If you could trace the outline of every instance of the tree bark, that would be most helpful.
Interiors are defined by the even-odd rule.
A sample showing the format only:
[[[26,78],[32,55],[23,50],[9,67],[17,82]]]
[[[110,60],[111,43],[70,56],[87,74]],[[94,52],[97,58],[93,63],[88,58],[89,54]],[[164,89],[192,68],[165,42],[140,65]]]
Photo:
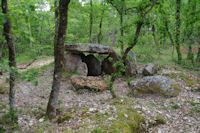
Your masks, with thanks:
[[[160,54],[160,48],[158,47],[160,47],[159,44],[159,43],[156,37],[155,28],[154,24],[152,24],[152,31],[155,44],[157,48],[157,52],[159,56]]]
[[[114,29],[112,31],[112,45],[115,46],[116,44],[116,33]]]
[[[138,22],[135,34],[132,45],[128,47],[125,51],[125,53],[123,55],[122,60],[125,62],[127,56],[129,52],[137,43],[140,33],[143,23],[144,22]]]
[[[137,25],[136,28],[137,26],[135,33],[135,35],[133,39],[133,43],[127,48],[126,49],[123,55],[122,54],[122,59],[124,62],[125,64],[126,58],[130,50],[137,44],[138,38],[140,34],[141,29],[144,23],[144,21],[146,18],[146,17],[151,10],[152,10],[155,5],[157,1],[158,0],[154,0],[151,6],[146,12],[146,13],[143,14],[143,11],[141,11],[141,16],[140,16],[142,20],[138,21]]]
[[[180,14],[181,10],[180,12],[181,8],[181,0],[176,0],[176,36],[175,37],[176,49],[178,57],[178,64],[180,64],[182,60],[182,55],[180,49],[180,24],[181,26]]]
[[[9,53],[9,67],[13,69],[14,68],[15,70],[16,66],[15,53],[14,38],[11,34],[12,22],[10,18],[8,17],[5,18],[7,19],[5,25],[4,23],[3,35],[4,35],[8,45]],[[15,74],[14,70],[11,70],[10,74],[10,78],[9,85],[10,83],[9,99],[10,108],[10,112],[12,112],[16,110],[15,103]],[[2,0],[2,11],[4,15],[5,13],[5,16],[8,12],[7,0]]]
[[[30,38],[31,36],[32,38],[32,31],[30,21],[30,16],[28,16],[28,21],[29,33],[30,36],[29,38],[30,44],[30,48],[32,48],[32,39]]]
[[[93,4],[92,0],[90,0],[90,22],[89,35],[89,43],[92,43],[92,35],[93,21]]]
[[[101,18],[99,26],[99,30],[98,37],[97,39],[99,44],[101,44],[102,36],[102,26],[104,14],[104,9],[103,9]]]
[[[56,114],[56,109],[58,98],[60,86],[60,81],[61,83],[63,65],[64,51],[64,44],[66,36],[66,32],[68,16],[68,6],[70,2],[70,0],[60,0],[59,5],[59,11],[58,30],[55,34],[54,47],[54,52],[55,64],[54,69],[53,82],[52,89],[49,100],[47,108],[47,114],[49,118],[50,119],[55,118]]]

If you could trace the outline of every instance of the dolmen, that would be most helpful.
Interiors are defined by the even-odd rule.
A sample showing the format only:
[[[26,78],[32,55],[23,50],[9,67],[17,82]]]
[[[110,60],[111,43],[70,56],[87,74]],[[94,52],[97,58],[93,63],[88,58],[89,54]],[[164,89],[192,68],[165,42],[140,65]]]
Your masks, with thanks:
[[[82,43],[78,43],[76,44],[69,44],[65,45],[65,49],[66,53],[64,56],[64,70],[69,73],[73,73],[73,75],[77,75],[75,78],[74,76],[70,79],[72,79],[72,84],[77,88],[81,88],[80,82],[81,83],[85,85],[82,85],[86,88],[88,88],[93,89],[91,88],[97,89],[98,87],[91,86],[91,84],[89,84],[90,81],[95,83],[92,78],[94,76],[99,76],[99,78],[95,77],[94,78],[94,79],[98,79],[99,86],[103,86],[99,88],[101,89],[100,90],[108,89],[108,85],[99,85],[104,83],[104,80],[101,75],[115,73],[117,70],[113,66],[114,63],[121,60],[121,58],[113,49],[108,46],[101,45],[101,44]],[[125,74],[130,76],[134,75],[137,70],[136,71],[136,66],[133,62],[127,61],[126,64],[127,64],[127,68]]]
[[[64,57],[64,67],[65,71],[79,75],[86,76],[98,76],[104,74],[111,74],[116,72],[116,70],[113,66],[114,63],[121,60],[121,58],[113,49],[108,46],[101,45],[101,44],[82,43],[78,43],[76,44],[69,44],[65,45],[65,51],[67,51],[67,52]],[[136,66],[134,63],[130,62],[129,62],[127,66],[128,66],[127,69],[126,74],[131,76],[132,75],[133,75],[136,70]],[[96,57],[100,55],[103,61],[101,61]],[[112,60],[109,59],[112,58]]]

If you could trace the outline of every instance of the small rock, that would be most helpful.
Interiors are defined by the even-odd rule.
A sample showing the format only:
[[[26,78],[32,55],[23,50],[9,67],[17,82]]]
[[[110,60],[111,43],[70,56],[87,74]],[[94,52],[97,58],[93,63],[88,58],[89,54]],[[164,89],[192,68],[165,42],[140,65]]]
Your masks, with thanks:
[[[183,120],[188,120],[188,118],[187,117],[183,117]]]
[[[33,124],[33,120],[30,120],[29,125],[30,126],[34,125]]]
[[[87,111],[92,112],[96,111],[96,108],[89,108],[89,110]]]
[[[40,118],[39,121],[39,122],[43,122],[44,120],[44,118]]]
[[[128,118],[128,115],[126,114],[124,114],[124,117]]]
[[[99,113],[104,114],[105,114],[105,111],[103,110],[99,110]]]
[[[166,114],[166,117],[169,119],[172,117],[168,114]]]
[[[160,130],[159,128],[157,133],[162,133],[161,128]]]
[[[156,65],[154,63],[150,63],[146,65],[143,70],[143,75],[146,76],[153,76],[155,74],[156,70]]]
[[[114,120],[114,118],[113,117],[109,117],[108,120]]]

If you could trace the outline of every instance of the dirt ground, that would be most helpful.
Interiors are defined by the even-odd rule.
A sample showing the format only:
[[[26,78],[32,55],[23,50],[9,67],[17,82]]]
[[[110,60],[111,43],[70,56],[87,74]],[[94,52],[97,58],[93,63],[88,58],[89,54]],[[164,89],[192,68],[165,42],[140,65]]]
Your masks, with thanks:
[[[38,78],[38,86],[35,86],[33,82],[19,81],[16,84],[16,103],[18,112],[18,123],[20,127],[19,132],[49,132],[53,133],[68,132],[91,132],[91,129],[98,128],[104,123],[111,124],[114,119],[117,119],[116,114],[118,109],[115,103],[130,107],[134,109],[146,119],[147,127],[149,122],[150,123],[155,120],[156,116],[162,116],[167,123],[147,128],[147,132],[154,133],[200,133],[200,90],[199,92],[200,84],[197,75],[187,72],[183,72],[169,67],[164,69],[159,72],[160,75],[165,75],[170,77],[177,81],[182,90],[179,96],[170,98],[154,95],[147,95],[140,97],[133,96],[131,90],[128,85],[127,82],[121,79],[116,80],[114,84],[115,91],[120,98],[113,100],[110,91],[108,90],[100,92],[85,90],[75,90],[71,84],[69,78],[65,77],[63,78],[60,90],[58,106],[59,112],[58,117],[50,122],[44,117],[52,83],[53,67],[51,65],[43,71],[43,75]],[[0,94],[0,103],[7,106],[1,111],[6,113],[9,109],[8,101],[9,101],[7,94]],[[190,84],[177,76],[180,73],[182,73],[190,78],[190,81],[195,81]],[[56,121],[65,114],[70,114],[66,121],[60,122]],[[7,85],[7,83],[1,82],[0,85]],[[97,116],[105,117],[103,120]],[[53,61],[52,59],[47,61],[49,63]],[[38,66],[33,64],[33,67]]]

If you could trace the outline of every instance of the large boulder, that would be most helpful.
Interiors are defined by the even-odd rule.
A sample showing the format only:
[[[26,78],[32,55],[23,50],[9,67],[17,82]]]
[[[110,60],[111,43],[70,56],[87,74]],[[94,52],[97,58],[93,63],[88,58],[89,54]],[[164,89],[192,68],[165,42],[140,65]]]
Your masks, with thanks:
[[[65,50],[68,51],[75,53],[83,53],[85,52],[92,53],[105,54],[109,54],[114,52],[114,50],[107,46],[102,45],[98,44],[82,43],[78,43],[76,44],[71,44],[65,45]]]
[[[82,60],[80,56],[76,54],[69,53],[65,55],[64,58],[64,70],[67,72],[72,73],[76,73],[80,75],[87,76],[88,72],[88,69],[86,63],[82,62]]]
[[[87,65],[88,69],[88,76],[97,76],[101,74],[101,63],[95,56],[90,54],[90,55],[87,56],[81,59],[83,59],[83,63],[84,61]]]
[[[156,72],[156,65],[154,63],[150,63],[146,65],[143,70],[143,75],[146,76],[153,76]]]
[[[103,78],[99,77],[89,76],[72,76],[71,79],[72,85],[77,89],[86,89],[97,90],[101,90],[99,91],[105,90],[110,88],[109,84],[107,84],[105,83]]]
[[[134,94],[139,96],[145,94],[157,94],[169,97],[176,96],[180,93],[181,89],[179,87],[177,83],[176,84],[173,80],[166,78],[168,77],[162,76],[147,76],[137,81],[132,81],[130,84],[130,85],[133,90]]]

